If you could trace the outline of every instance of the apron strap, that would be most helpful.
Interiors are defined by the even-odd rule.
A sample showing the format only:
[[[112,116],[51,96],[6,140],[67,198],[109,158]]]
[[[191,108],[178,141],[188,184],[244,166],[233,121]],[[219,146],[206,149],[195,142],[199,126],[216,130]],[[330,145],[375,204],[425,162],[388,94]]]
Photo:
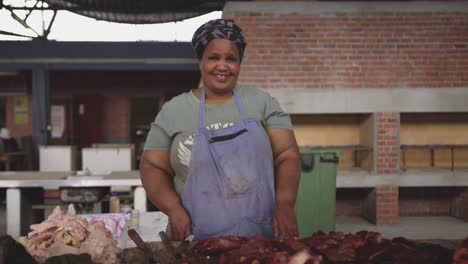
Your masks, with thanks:
[[[248,117],[245,111],[241,100],[237,90],[237,85],[234,89],[234,94],[236,102],[237,107],[241,115],[242,119],[244,119],[248,118]]]
[[[200,106],[199,123],[199,127],[205,127],[205,107],[206,103],[205,94],[205,90],[203,86],[202,85],[201,91]],[[234,95],[237,107],[239,111],[242,118],[243,119],[249,118],[248,117],[245,111],[239,95],[237,90],[238,90],[236,85],[233,90]]]
[[[202,85],[201,91],[200,106],[199,123],[199,128],[205,127],[205,92],[204,88]]]

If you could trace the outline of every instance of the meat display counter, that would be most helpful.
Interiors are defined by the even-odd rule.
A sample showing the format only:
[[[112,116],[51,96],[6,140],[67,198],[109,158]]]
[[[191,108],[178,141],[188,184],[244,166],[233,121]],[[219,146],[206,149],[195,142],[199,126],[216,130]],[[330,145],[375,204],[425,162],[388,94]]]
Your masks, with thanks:
[[[19,237],[23,223],[23,219],[32,209],[31,205],[24,198],[23,190],[27,188],[41,188],[47,190],[57,190],[64,187],[136,187],[134,198],[134,207],[142,212],[146,211],[146,194],[143,188],[138,171],[112,172],[101,175],[83,176],[78,175],[72,172],[45,172],[23,171],[17,171],[13,172],[0,172],[0,188],[6,188],[6,193],[7,217],[6,222],[8,234],[15,238]]]

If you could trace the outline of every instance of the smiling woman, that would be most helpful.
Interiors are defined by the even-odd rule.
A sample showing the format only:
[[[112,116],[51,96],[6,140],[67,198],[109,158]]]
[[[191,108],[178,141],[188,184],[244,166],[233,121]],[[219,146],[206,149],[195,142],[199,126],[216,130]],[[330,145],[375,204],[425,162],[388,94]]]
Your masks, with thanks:
[[[281,108],[278,101],[262,90],[243,86],[237,84],[245,48],[247,44],[240,28],[232,20],[218,19],[207,22],[196,31],[192,39],[192,44],[198,57],[201,74],[201,85],[191,91],[178,96],[165,104],[153,123],[147,139],[140,166],[142,182],[150,199],[158,208],[169,216],[168,231],[172,240],[182,240],[192,233],[197,240],[229,235],[250,237],[259,234],[268,237],[288,238],[297,235],[297,224],[294,208],[300,172],[300,155],[292,129],[290,118]]]

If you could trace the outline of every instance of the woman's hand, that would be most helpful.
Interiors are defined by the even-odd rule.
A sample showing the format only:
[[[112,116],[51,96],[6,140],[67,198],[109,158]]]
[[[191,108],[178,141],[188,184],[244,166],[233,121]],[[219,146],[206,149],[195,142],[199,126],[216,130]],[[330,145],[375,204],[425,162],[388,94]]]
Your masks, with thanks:
[[[293,205],[285,204],[278,204],[275,211],[273,221],[273,229],[275,238],[283,239],[292,238],[296,238],[299,236],[298,231],[296,214]]]
[[[169,213],[170,239],[170,240],[175,241],[181,241],[183,240],[191,234],[192,234],[191,225],[191,221],[190,216],[186,210],[182,207],[180,207]]]

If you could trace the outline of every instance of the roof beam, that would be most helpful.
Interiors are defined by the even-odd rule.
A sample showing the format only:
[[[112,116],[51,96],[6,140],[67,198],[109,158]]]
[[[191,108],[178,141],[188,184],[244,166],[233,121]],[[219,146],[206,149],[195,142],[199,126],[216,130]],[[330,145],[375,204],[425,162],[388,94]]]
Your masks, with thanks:
[[[33,41],[0,41],[0,69],[9,70],[38,68],[59,69],[105,69],[116,70],[120,69],[127,70],[131,69],[140,70],[198,70],[198,61],[192,48],[190,43],[186,42],[60,42],[41,40],[35,40]]]

